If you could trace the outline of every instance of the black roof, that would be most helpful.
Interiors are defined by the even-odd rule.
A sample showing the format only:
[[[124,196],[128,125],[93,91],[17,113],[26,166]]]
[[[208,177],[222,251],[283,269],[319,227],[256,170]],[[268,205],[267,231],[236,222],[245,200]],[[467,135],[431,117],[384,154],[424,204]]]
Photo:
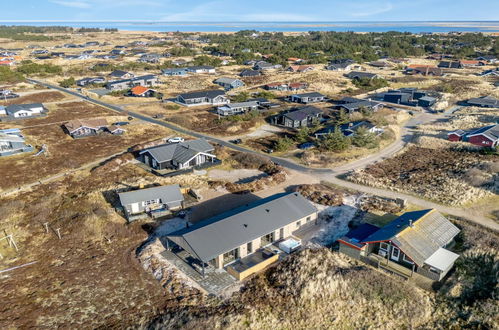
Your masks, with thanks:
[[[357,71],[353,71],[345,75],[347,77],[351,79],[358,79],[367,78],[371,79],[376,77],[377,75],[372,73],[366,72]]]
[[[225,95],[225,92],[222,90],[206,90],[204,91],[196,91],[188,93],[178,95],[184,99],[194,99],[206,97],[211,99],[221,95]]]
[[[285,112],[283,115],[288,118],[294,121],[301,121],[310,116],[313,116],[324,113],[321,109],[312,106],[308,106]]]

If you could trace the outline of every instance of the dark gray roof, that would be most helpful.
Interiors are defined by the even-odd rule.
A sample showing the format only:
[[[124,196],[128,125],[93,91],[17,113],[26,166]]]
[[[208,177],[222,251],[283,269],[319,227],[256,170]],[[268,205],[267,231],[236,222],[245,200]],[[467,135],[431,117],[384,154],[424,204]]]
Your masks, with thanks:
[[[179,96],[183,98],[184,100],[191,99],[203,98],[204,97],[211,99],[221,95],[225,95],[225,92],[222,90],[208,90],[206,91],[197,91],[188,93],[180,94]]]
[[[311,92],[307,93],[297,94],[293,95],[293,96],[301,98],[308,97],[324,97],[326,96],[322,94],[317,92]]]
[[[222,77],[217,79],[214,82],[218,84],[232,84],[237,81],[241,81],[239,79],[235,78]]]
[[[263,236],[298,220],[317,212],[316,208],[306,199],[298,193],[285,193],[272,196],[202,221],[189,228],[183,229],[166,236],[171,240],[201,260],[206,262],[241,245]]]
[[[205,140],[203,139],[199,139],[197,140],[191,140],[179,143],[174,143],[166,144],[148,148],[140,152],[140,154],[147,152],[151,154],[152,157],[157,161],[161,163],[164,162],[174,160],[180,163],[183,163],[189,160],[197,154],[200,153],[207,153],[214,150],[214,147]]]
[[[499,100],[491,96],[484,96],[482,97],[476,98],[472,98],[468,100],[468,103],[473,105],[484,106],[492,106],[499,107]]]
[[[256,70],[245,69],[241,71],[240,76],[257,76],[261,75],[261,72]]]
[[[294,121],[301,121],[310,116],[315,116],[324,112],[320,109],[312,106],[306,106],[308,107],[304,107],[294,110],[292,110],[283,114],[286,117]]]
[[[5,109],[8,113],[14,113],[25,110],[29,110],[28,111],[34,108],[44,107],[42,103],[32,103],[30,104],[17,104],[6,106]]]
[[[359,110],[361,108],[371,108],[379,105],[383,103],[381,103],[373,101],[365,100],[361,100],[357,102],[348,103],[339,105],[339,107],[345,108],[346,110],[350,111],[350,112]]]
[[[345,75],[347,77],[351,79],[358,79],[367,78],[371,79],[377,77],[377,75],[372,73],[367,72],[353,71]]]
[[[122,76],[127,74],[130,73],[122,70],[116,70],[112,72],[111,71],[110,76],[118,77],[122,77]]]
[[[175,185],[162,186],[143,189],[125,192],[118,194],[120,199],[121,205],[125,206],[130,204],[139,202],[152,200],[160,198],[162,203],[166,204],[174,202],[179,202],[185,200],[181,192],[178,184],[173,184]]]

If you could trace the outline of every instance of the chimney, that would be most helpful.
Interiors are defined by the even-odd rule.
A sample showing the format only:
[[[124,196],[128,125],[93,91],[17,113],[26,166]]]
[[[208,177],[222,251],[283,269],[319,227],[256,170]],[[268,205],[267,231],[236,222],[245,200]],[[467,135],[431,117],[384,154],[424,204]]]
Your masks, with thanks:
[[[411,219],[409,219],[409,227],[411,227],[412,229],[413,225],[413,220]]]

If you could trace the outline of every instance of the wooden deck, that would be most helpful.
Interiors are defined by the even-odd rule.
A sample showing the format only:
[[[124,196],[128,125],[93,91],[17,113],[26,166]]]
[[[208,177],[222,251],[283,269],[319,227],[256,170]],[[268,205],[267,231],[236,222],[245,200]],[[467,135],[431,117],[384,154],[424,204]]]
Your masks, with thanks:
[[[387,259],[377,254],[372,253],[368,255],[369,259],[373,260],[377,262],[380,268],[384,269],[390,272],[392,272],[405,278],[409,278],[413,276],[414,274],[412,270],[405,267],[401,265]]]

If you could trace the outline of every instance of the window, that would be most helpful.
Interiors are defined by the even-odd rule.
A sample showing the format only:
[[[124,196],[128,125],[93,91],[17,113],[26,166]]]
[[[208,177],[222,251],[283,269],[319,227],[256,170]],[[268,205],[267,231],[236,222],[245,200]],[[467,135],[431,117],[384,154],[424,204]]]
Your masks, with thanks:
[[[380,250],[384,251],[388,251],[388,249],[389,245],[387,243],[383,242],[381,242],[380,245]]]
[[[284,239],[284,228],[280,228],[280,239]]]
[[[400,254],[400,250],[396,247],[394,246],[392,249],[391,259],[397,261],[399,260]]]
[[[309,215],[306,219],[307,224],[311,219],[311,218]]]
[[[301,221],[298,221],[296,224],[297,227],[300,227],[301,225]]]
[[[414,264],[414,262],[407,257],[406,256],[404,253],[403,257],[403,261],[410,264]]]
[[[154,204],[159,203],[160,200],[158,199],[154,199],[156,200],[151,200],[145,201],[141,204],[143,204],[143,206],[148,206]]]
[[[250,243],[247,243],[247,253],[249,254],[253,252],[252,242],[248,242]]]
[[[434,273],[439,274],[440,274],[440,271],[433,267],[430,267],[429,270]]]

